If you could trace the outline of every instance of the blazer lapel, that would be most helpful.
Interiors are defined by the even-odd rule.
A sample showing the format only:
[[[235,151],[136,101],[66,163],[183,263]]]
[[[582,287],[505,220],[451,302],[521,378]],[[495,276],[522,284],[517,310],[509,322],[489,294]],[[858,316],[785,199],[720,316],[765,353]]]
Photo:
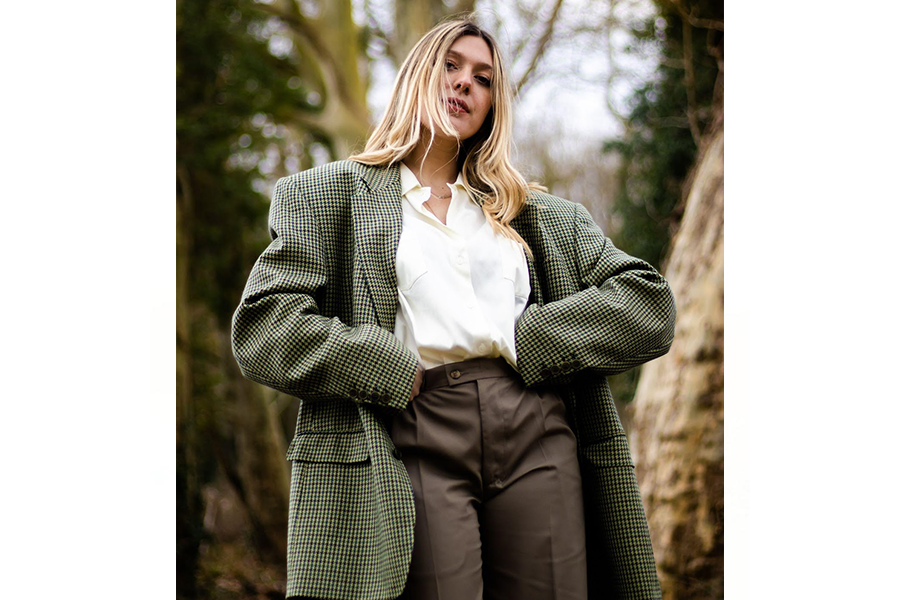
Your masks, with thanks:
[[[352,199],[352,219],[357,256],[362,268],[371,296],[379,326],[390,331],[394,329],[398,299],[396,268],[396,256],[402,225],[401,188],[398,164],[387,167],[373,167],[357,163],[361,169],[361,180]]]

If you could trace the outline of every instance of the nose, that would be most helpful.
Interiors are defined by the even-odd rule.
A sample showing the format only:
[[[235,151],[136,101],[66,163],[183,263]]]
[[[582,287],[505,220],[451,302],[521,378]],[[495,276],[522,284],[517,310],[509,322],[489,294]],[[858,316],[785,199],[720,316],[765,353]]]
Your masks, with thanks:
[[[472,84],[472,80],[471,73],[465,70],[460,70],[457,74],[454,82],[453,89],[457,91],[462,91],[469,92]]]

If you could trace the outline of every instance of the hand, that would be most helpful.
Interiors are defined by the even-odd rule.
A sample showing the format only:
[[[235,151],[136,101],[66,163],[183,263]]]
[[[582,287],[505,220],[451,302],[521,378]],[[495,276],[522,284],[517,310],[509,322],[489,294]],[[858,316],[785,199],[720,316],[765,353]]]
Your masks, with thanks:
[[[419,394],[423,381],[424,370],[421,364],[417,362],[417,369],[413,387],[412,390],[411,395],[409,400],[411,401]]]

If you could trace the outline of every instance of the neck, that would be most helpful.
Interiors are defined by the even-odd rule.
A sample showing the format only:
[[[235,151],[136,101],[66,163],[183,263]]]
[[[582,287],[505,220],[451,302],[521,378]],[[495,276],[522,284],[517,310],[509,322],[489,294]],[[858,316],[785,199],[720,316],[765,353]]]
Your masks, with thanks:
[[[420,142],[416,147],[403,161],[416,175],[423,186],[443,185],[455,181],[459,173],[457,165],[457,159],[458,149],[456,140],[451,138],[442,138],[436,136],[431,147],[426,155],[428,143],[427,139]]]

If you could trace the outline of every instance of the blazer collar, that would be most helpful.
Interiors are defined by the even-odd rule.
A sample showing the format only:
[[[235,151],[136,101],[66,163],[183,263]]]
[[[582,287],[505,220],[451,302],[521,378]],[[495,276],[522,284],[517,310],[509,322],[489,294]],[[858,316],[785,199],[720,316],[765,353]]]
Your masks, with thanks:
[[[377,193],[386,187],[391,188],[396,187],[399,193],[400,187],[400,182],[399,163],[394,163],[387,166],[376,166],[359,163],[355,161],[347,161],[357,169],[362,179],[366,184],[370,191]]]

